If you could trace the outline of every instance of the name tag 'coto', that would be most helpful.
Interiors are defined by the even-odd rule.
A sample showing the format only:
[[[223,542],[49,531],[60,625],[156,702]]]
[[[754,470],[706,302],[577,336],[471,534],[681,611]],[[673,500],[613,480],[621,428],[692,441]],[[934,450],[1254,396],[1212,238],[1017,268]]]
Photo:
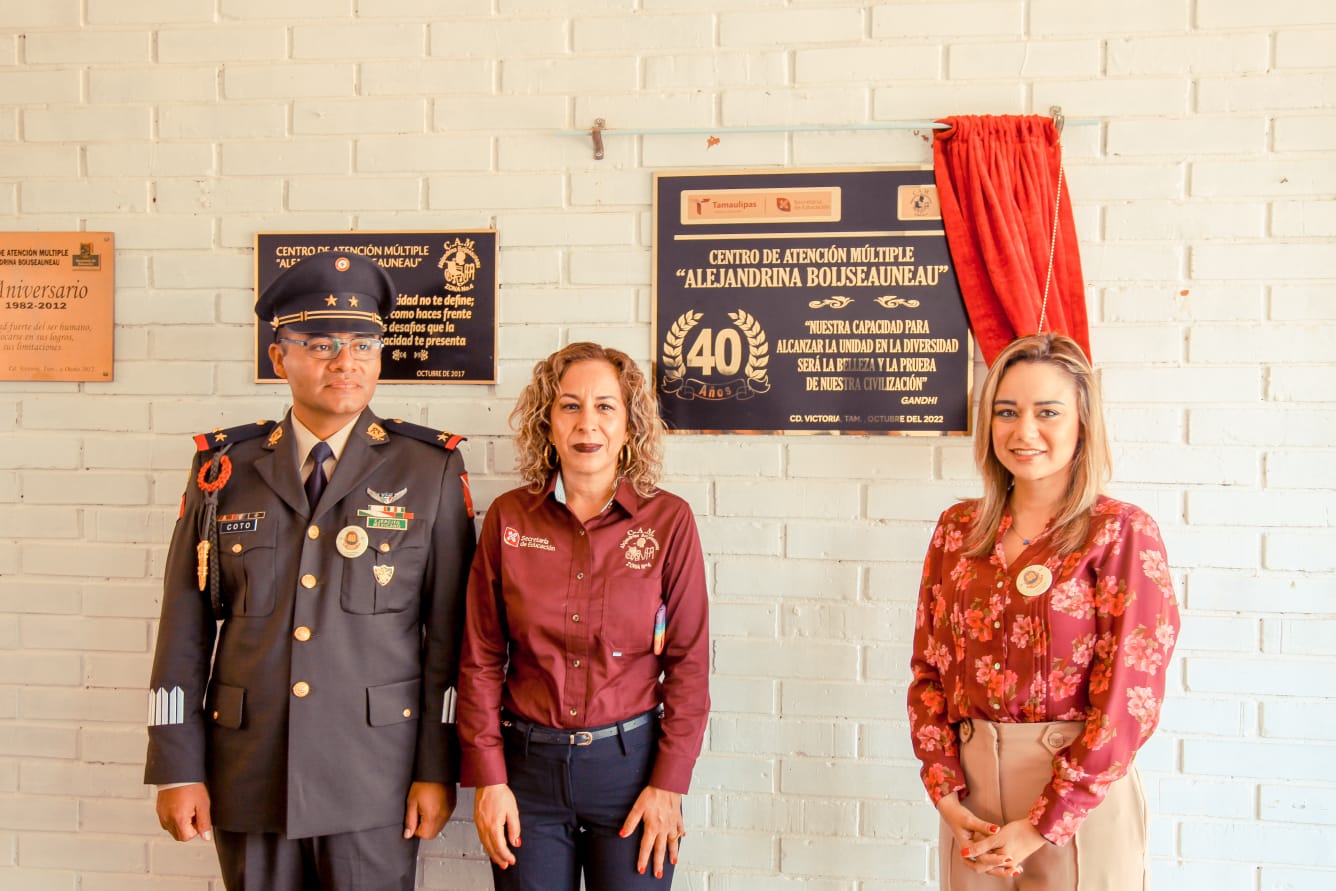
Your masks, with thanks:
[[[254,532],[258,530],[259,521],[265,518],[265,511],[258,512],[231,514],[217,517],[217,521],[220,534],[230,534]]]

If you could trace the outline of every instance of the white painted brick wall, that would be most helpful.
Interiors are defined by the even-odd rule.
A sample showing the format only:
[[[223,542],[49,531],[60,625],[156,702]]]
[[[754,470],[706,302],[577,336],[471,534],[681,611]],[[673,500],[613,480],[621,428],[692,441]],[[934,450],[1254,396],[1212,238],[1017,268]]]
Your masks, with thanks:
[[[497,227],[499,232],[499,383],[492,387],[383,386],[380,409],[462,433],[480,508],[514,483],[506,417],[535,360],[572,339],[595,338],[650,359],[652,173],[656,170],[930,164],[927,129],[740,134],[727,126],[929,121],[949,114],[1066,111],[1065,164],[1081,237],[1092,333],[1116,449],[1115,493],[1150,509],[1163,527],[1186,613],[1161,731],[1140,757],[1151,801],[1154,883],[1183,891],[1305,891],[1336,884],[1336,531],[1336,60],[1336,6],[1322,0],[1095,0],[887,0],[457,0],[448,11],[432,0],[0,0],[0,228],[112,230],[117,235],[116,380],[103,384],[0,382],[0,886],[15,889],[217,891],[212,848],[171,843],[158,829],[141,775],[144,699],[165,551],[196,431],[280,413],[289,401],[282,387],[254,384],[249,364],[255,231]],[[917,581],[932,521],[953,500],[978,492],[967,439],[685,436],[668,438],[666,485],[691,502],[704,537],[715,635],[712,721],[685,814],[691,832],[678,884],[715,891],[900,891],[935,887],[935,817],[919,786],[902,706]],[[465,795],[444,839],[423,846],[420,888],[466,891],[490,886]],[[718,127],[718,146],[697,135],[607,136],[607,159],[593,161],[588,139],[556,135],[598,117],[615,127]]]

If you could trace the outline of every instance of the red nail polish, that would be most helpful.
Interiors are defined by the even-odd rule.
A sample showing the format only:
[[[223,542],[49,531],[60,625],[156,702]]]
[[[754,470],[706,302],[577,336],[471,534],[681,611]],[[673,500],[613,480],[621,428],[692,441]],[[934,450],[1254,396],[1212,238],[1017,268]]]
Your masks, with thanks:
[[[996,833],[1000,831],[1000,827],[996,825],[990,825],[990,833]]]
[[[961,855],[964,857],[970,856],[970,848],[963,848],[961,851]]]
[[[642,866],[638,868],[638,873],[642,875],[645,873],[645,867]]]

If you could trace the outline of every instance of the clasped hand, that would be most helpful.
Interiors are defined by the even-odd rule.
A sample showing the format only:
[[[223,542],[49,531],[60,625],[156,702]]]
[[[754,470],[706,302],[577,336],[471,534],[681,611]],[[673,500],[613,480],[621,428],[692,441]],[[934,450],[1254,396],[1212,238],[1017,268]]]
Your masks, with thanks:
[[[956,840],[962,857],[968,867],[977,873],[1005,877],[1013,877],[1023,873],[1022,862],[1048,842],[1027,819],[1020,819],[999,826],[979,818],[960,801],[958,793],[952,793],[939,800],[937,808]]]

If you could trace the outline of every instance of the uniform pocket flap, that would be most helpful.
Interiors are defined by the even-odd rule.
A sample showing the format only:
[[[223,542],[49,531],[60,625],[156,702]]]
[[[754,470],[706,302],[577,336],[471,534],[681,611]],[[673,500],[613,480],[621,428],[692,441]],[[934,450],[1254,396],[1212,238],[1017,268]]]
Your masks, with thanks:
[[[416,716],[419,707],[421,682],[419,678],[411,680],[367,688],[368,721],[371,726],[383,726],[411,720]]]
[[[210,717],[215,724],[232,729],[239,729],[243,726],[245,689],[216,682],[211,689],[209,711]]]

